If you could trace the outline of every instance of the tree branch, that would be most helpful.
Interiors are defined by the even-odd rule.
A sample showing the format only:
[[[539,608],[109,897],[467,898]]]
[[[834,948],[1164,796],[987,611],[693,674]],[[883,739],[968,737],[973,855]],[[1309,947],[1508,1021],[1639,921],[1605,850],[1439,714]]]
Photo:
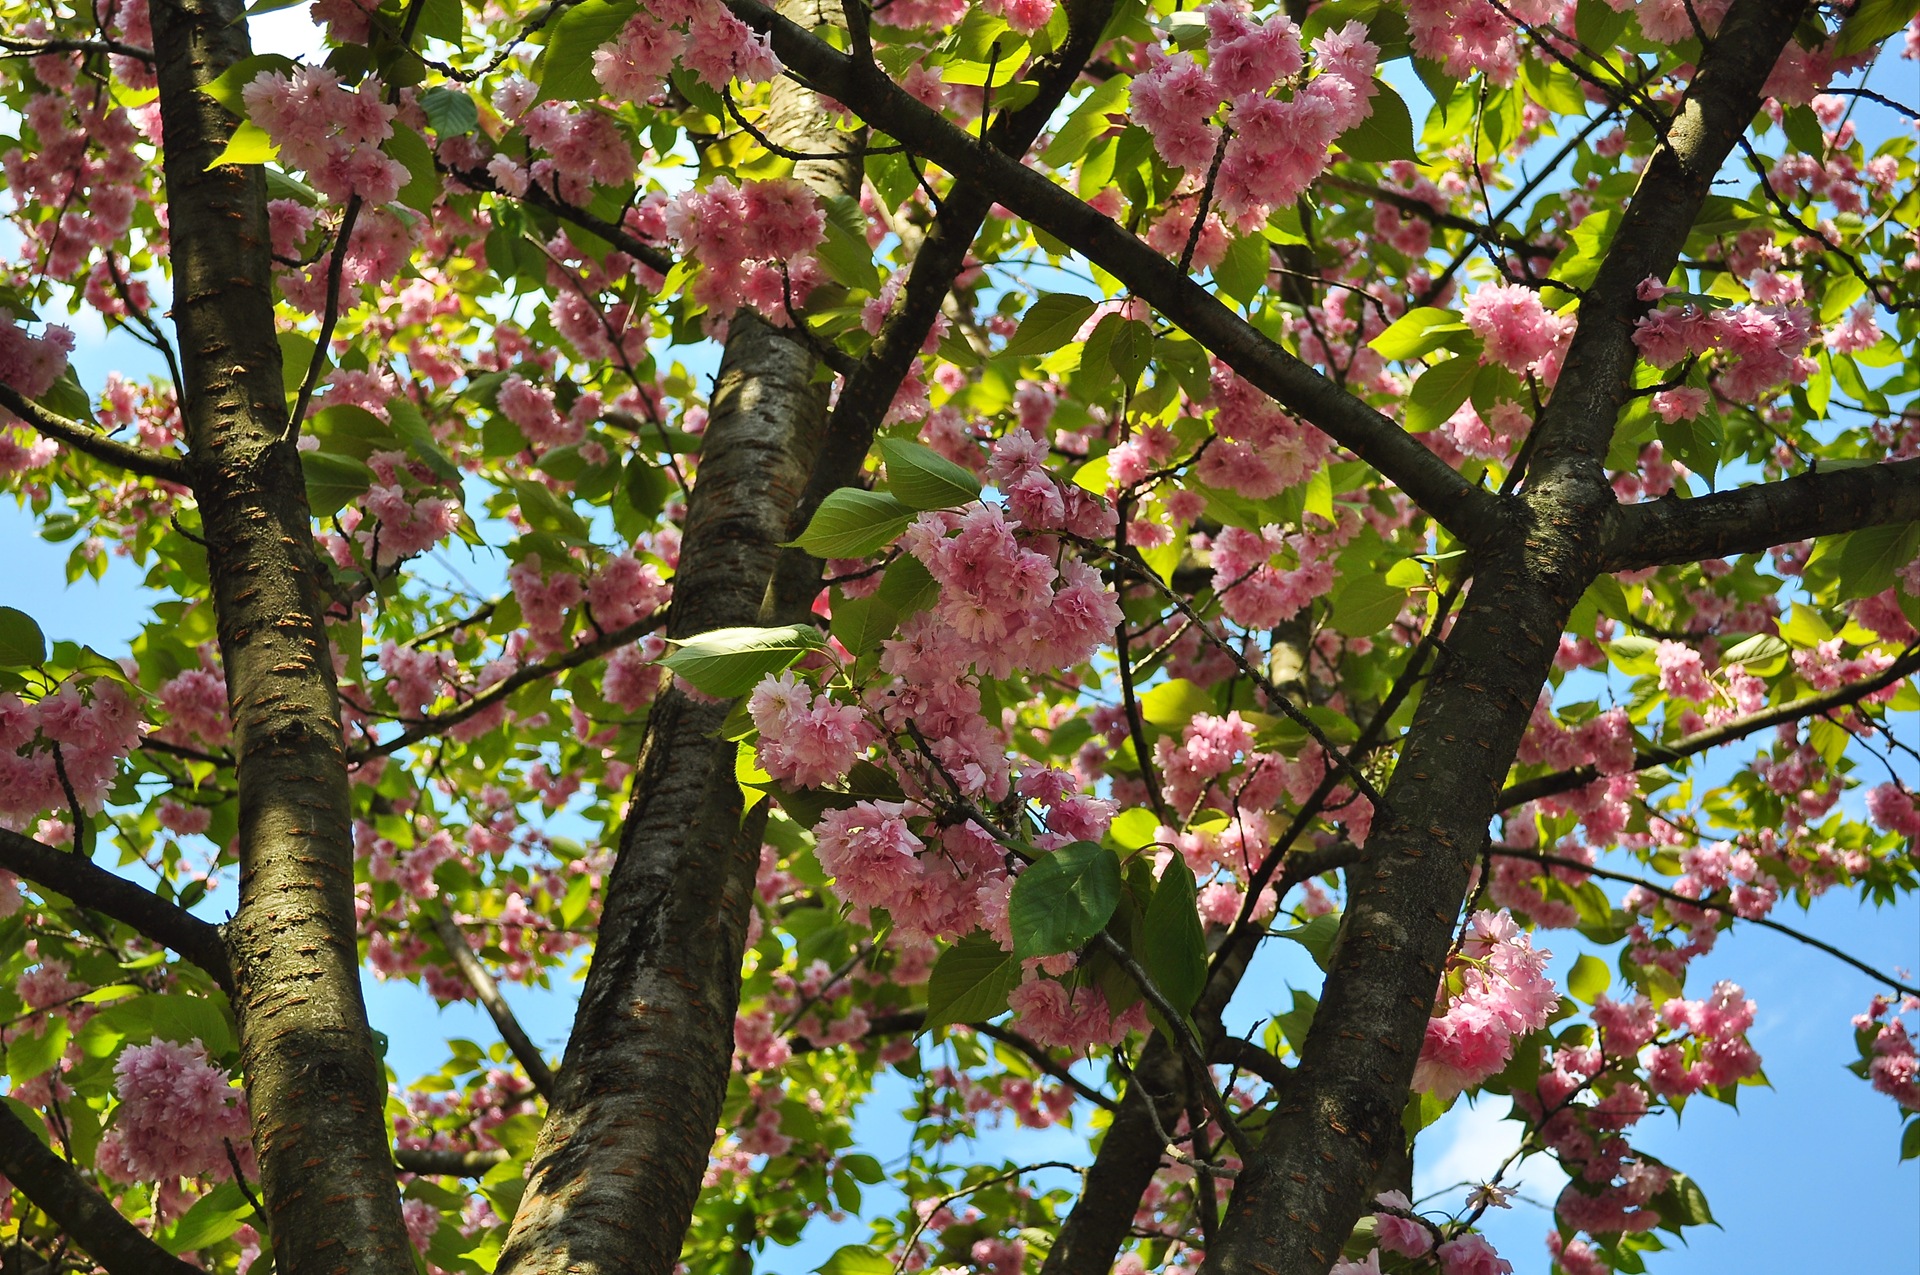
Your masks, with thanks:
[[[0,868],[72,899],[76,903],[126,925],[150,940],[172,949],[207,973],[230,995],[234,988],[224,940],[216,927],[146,889],[100,867],[80,855],[54,849],[20,833],[0,827]]]
[[[1633,770],[1637,771],[1679,760],[1775,726],[1853,704],[1920,669],[1920,645],[1905,650],[1890,666],[1873,676],[1818,695],[1804,697],[1690,734],[1668,745],[1657,745],[1635,755]],[[1580,788],[1602,777],[1593,766],[1581,766],[1511,784],[1500,795],[1499,810],[1509,810],[1525,803]]]
[[[508,1161],[511,1157],[506,1150],[497,1148],[482,1150],[395,1148],[393,1155],[396,1168],[402,1172],[416,1174],[481,1178],[493,1168]]]
[[[1610,513],[1603,547],[1604,571],[1622,571],[1760,551],[1781,544],[1891,523],[1920,520],[1920,457],[1896,462],[1812,471],[1792,478],[1690,499],[1669,498],[1616,508]]]
[[[1866,974],[1877,982],[1907,996],[1920,996],[1920,987],[1912,986],[1852,956],[1841,949],[1796,929],[1762,916],[1745,916],[1728,900],[1693,898],[1640,877],[1597,867],[1575,859],[1538,853],[1528,850],[1489,846],[1489,854],[1575,870],[1584,874],[1631,885],[1685,906],[1717,912],[1735,919],[1776,931],[1835,958]]]
[[[554,1086],[554,1074],[538,1047],[533,1044],[502,995],[497,982],[471,949],[462,930],[445,909],[430,901],[423,901],[419,904],[455,964],[495,1023],[503,1039],[542,1097],[551,1100]]]
[[[356,763],[371,757],[388,755],[413,743],[435,735],[498,704],[521,687],[571,669],[625,645],[664,623],[669,609],[664,607],[627,625],[607,631],[560,654],[518,669],[457,707],[429,717],[412,721],[401,734],[348,751],[349,760]]]
[[[0,36],[0,57],[13,56],[34,57],[65,52],[102,53],[125,57],[150,65],[154,61],[152,51],[111,39],[67,39],[63,38],[35,39],[11,36]]]
[[[44,435],[83,453],[132,473],[186,487],[192,485],[186,458],[156,452],[117,441],[84,424],[53,412],[28,399],[10,386],[0,384],[0,405]]]
[[[0,1108],[0,1173],[54,1221],[60,1229],[112,1275],[200,1275],[198,1269],[168,1253],[126,1219],[69,1162],[55,1153],[10,1109]]]
[[[1497,498],[1470,483],[1387,418],[1272,341],[1143,242],[1040,173],[975,140],[931,108],[913,98],[878,69],[862,65],[754,0],[727,0],[732,11],[756,30],[769,33],[776,53],[785,65],[868,120],[883,121],[886,131],[962,180],[992,191],[997,201],[1102,266],[1253,384],[1344,445],[1409,494],[1429,514],[1465,542],[1476,543],[1495,533],[1501,524]]]

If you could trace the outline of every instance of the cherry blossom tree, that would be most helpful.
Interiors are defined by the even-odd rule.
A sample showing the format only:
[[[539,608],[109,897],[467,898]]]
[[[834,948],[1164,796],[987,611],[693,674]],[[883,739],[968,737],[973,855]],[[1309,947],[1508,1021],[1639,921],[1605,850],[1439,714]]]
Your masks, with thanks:
[[[1189,8],[1168,0],[553,0],[314,0],[315,54],[255,53],[240,0],[0,0],[7,231],[0,289],[0,480],[81,576],[128,558],[154,599],[130,651],[43,633],[30,597],[0,610],[0,1003],[9,1080],[0,1119],[0,1218],[23,1270],[572,1273],[780,1270],[812,1218],[857,1215],[872,1225],[827,1274],[1511,1271],[1478,1224],[1511,1188],[1499,1175],[1452,1212],[1409,1198],[1420,1135],[1465,1095],[1504,1102],[1567,1177],[1545,1248],[1563,1275],[1635,1271],[1711,1215],[1699,1183],[1635,1145],[1643,1120],[1765,1083],[1751,997],[1688,971],[1728,930],[1781,930],[1862,976],[1858,1017],[1821,1023],[1887,1101],[1890,1159],[1920,1155],[1919,988],[1799,930],[1793,915],[1827,892],[1893,905],[1915,889],[1920,689],[1920,177],[1906,104],[1871,87],[1873,68],[1920,54],[1920,23],[1903,0],[1334,0]],[[367,1019],[362,972],[485,1006],[499,1039],[449,1042],[440,1072],[397,1077]],[[915,1093],[908,1153],[883,1167],[854,1127],[883,1081]],[[986,1159],[974,1136],[990,1125],[1081,1130],[1080,1162]],[[543,1055],[499,990],[542,988],[573,1022],[561,1057]],[[1256,953],[1293,946],[1318,967],[1291,989],[1247,978]]]

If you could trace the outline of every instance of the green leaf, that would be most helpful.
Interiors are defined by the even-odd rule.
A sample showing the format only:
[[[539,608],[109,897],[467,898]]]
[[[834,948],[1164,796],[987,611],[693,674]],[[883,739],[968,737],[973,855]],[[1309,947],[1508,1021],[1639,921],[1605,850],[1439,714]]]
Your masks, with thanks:
[[[1181,678],[1174,678],[1158,684],[1139,698],[1142,720],[1169,733],[1179,733],[1198,714],[1213,714],[1217,707],[1212,694],[1192,681]]]
[[[1379,632],[1397,617],[1406,601],[1407,591],[1375,574],[1352,574],[1334,598],[1330,622],[1338,632],[1351,637],[1369,636]]]
[[[1816,611],[1802,603],[1794,603],[1791,608],[1786,619],[1778,625],[1779,635],[1794,647],[1804,649],[1813,647],[1824,641],[1830,640],[1835,636],[1833,630]]]
[[[1369,346],[1384,358],[1390,360],[1414,360],[1443,346],[1452,334],[1470,330],[1456,311],[1424,306],[1412,309],[1401,316],[1369,342]]]
[[[382,146],[385,153],[405,166],[409,173],[409,180],[398,192],[397,199],[402,205],[423,213],[430,213],[441,191],[441,180],[435,168],[432,148],[419,133],[407,125],[396,124],[391,135]]]
[[[925,1030],[932,1030],[958,1022],[975,1022],[993,1018],[1006,1010],[1008,993],[1021,981],[1020,963],[988,935],[977,931],[946,950],[939,958],[929,978]]]
[[[821,649],[825,643],[814,627],[799,624],[764,628],[742,627],[718,629],[684,641],[669,639],[679,648],[660,662],[709,696],[728,699],[748,692],[766,675],[784,670],[808,651]]]
[[[1160,990],[1177,1011],[1184,1015],[1193,1007],[1205,983],[1207,971],[1207,950],[1196,907],[1196,881],[1184,859],[1177,853],[1171,857],[1148,903],[1137,956]]]
[[[432,129],[440,137],[464,135],[475,131],[479,120],[478,106],[466,91],[445,86],[437,86],[420,95],[420,104]]]
[[[1117,75],[1100,83],[1076,106],[1040,156],[1048,167],[1059,168],[1080,158],[1094,139],[1108,131],[1111,126],[1110,115],[1124,113],[1128,104],[1131,76]]]
[[[1289,939],[1302,945],[1322,971],[1326,971],[1338,932],[1340,918],[1337,913],[1329,913],[1311,918],[1300,926],[1281,931],[1274,931],[1274,936]]]
[[[882,289],[882,281],[872,250],[865,237],[865,219],[855,200],[839,195],[826,201],[825,239],[815,252],[831,277],[846,287],[877,295]]]
[[[1231,299],[1244,304],[1252,300],[1267,284],[1272,263],[1272,245],[1263,234],[1257,232],[1235,239],[1229,248],[1225,259],[1212,271],[1217,291]]]
[[[375,451],[393,449],[398,439],[393,427],[382,421],[365,408],[350,404],[336,404],[323,409],[308,422],[307,428],[320,443],[320,451],[364,461]]]
[[[46,660],[47,651],[44,635],[34,618],[15,608],[0,605],[0,668],[16,669],[37,667]]]
[[[1478,359],[1465,355],[1457,355],[1427,368],[1414,384],[1408,396],[1402,427],[1415,433],[1430,431],[1446,422],[1467,400],[1479,371]]]
[[[1371,101],[1371,115],[1336,139],[1334,145],[1350,158],[1370,162],[1383,162],[1395,160],[1417,160],[1411,116],[1406,103],[1394,89],[1384,81],[1376,78],[1373,83],[1377,93]]]
[[[830,628],[833,635],[856,657],[878,650],[882,642],[897,632],[899,616],[876,594],[859,598],[842,598],[834,604]]]
[[[1322,466],[1316,468],[1310,476],[1305,487],[1303,509],[1304,513],[1316,515],[1329,524],[1336,522],[1333,500],[1332,476],[1329,468]]]
[[[235,1182],[224,1182],[196,1201],[178,1221],[160,1236],[160,1245],[170,1253],[181,1254],[204,1248],[227,1238],[245,1224],[253,1210]]]
[[[1384,575],[1384,583],[1404,590],[1425,585],[1428,581],[1427,572],[1416,559],[1409,558],[1395,562]]]
[[[1786,642],[1771,634],[1754,634],[1725,651],[1721,657],[1722,666],[1739,663],[1748,672],[1758,676],[1767,676],[1777,671],[1791,649]]]
[[[931,606],[938,599],[938,586],[922,563],[910,555],[900,555],[884,572],[881,585],[875,596],[881,600],[901,619]]]
[[[249,121],[242,121],[220,153],[206,165],[207,170],[229,165],[250,165],[263,164],[277,157],[278,151],[270,136],[263,129]]]
[[[392,429],[407,445],[408,450],[438,477],[458,487],[461,477],[460,470],[440,448],[426,420],[412,400],[400,395],[388,400],[387,407]]]
[[[375,477],[371,469],[360,459],[324,451],[301,452],[300,459],[309,503],[313,517],[321,519],[330,518],[348,504],[368,491]]]
[[[1151,325],[1112,313],[1101,320],[1100,327],[1109,329],[1104,348],[1108,365],[1120,379],[1124,391],[1131,391],[1145,369],[1151,357],[1154,338]],[[1091,338],[1088,343],[1089,351],[1094,347]]]
[[[970,472],[922,444],[898,438],[880,440],[879,447],[887,466],[887,490],[908,508],[918,511],[944,509],[970,503],[979,497],[982,485]]]
[[[1910,1159],[1920,1158],[1920,1117],[1915,1117],[1909,1121],[1904,1131],[1900,1145],[1900,1160],[1903,1162]]]
[[[1920,9],[1920,0],[1862,0],[1841,25],[1832,50],[1836,56],[1844,57],[1865,51],[1904,29]]]
[[[291,73],[299,65],[291,58],[281,54],[265,53],[250,56],[233,63],[218,77],[202,87],[201,91],[218,102],[236,117],[245,119],[247,114],[242,91],[263,72]]]
[[[1080,841],[1041,856],[1015,879],[1008,908],[1017,960],[1074,951],[1089,942],[1106,925],[1120,899],[1121,869],[1115,852],[1094,842]]]
[[[1577,960],[1569,974],[1567,982],[1569,991],[1574,998],[1586,1004],[1592,1005],[1610,987],[1610,973],[1605,962],[1590,954],[1582,954]]]
[[[1047,294],[1040,297],[1030,306],[1004,352],[1015,357],[1023,357],[1046,354],[1068,343],[1094,311],[1096,303],[1087,297],[1071,294]]]
[[[593,73],[593,54],[600,45],[613,40],[638,7],[632,0],[587,0],[567,10],[554,27],[540,64],[540,95],[541,99],[572,100],[601,97],[603,91]]]
[[[20,1028],[6,1047],[6,1068],[16,1087],[41,1075],[58,1065],[70,1039],[70,1027],[66,1017],[54,1014],[35,1029]]]
[[[848,1245],[840,1248],[823,1264],[815,1269],[818,1275],[890,1275],[893,1269],[892,1261],[868,1246],[858,1245]]]
[[[591,544],[591,532],[585,521],[570,503],[564,502],[542,483],[523,479],[514,481],[513,489],[522,515],[534,530],[548,533],[582,545]]]
[[[1840,600],[1874,596],[1894,586],[1895,573],[1920,554],[1920,522],[1863,528],[1846,536],[1838,551]]]
[[[792,543],[818,558],[861,558],[872,554],[899,536],[916,514],[915,510],[890,494],[847,487],[835,490],[823,501],[799,539]]]

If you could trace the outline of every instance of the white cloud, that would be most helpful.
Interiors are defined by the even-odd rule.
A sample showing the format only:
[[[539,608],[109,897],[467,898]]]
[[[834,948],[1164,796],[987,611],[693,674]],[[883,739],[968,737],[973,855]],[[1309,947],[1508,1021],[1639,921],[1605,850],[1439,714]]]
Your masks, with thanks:
[[[1488,1182],[1520,1144],[1527,1126],[1505,1118],[1507,1100],[1489,1095],[1473,1106],[1461,1100],[1454,1109],[1421,1135],[1415,1154],[1415,1197],[1437,1196],[1426,1207],[1455,1207],[1462,1201],[1470,1188],[1457,1185]],[[1567,1180],[1551,1157],[1536,1154],[1512,1166],[1501,1179],[1502,1185],[1549,1206]]]

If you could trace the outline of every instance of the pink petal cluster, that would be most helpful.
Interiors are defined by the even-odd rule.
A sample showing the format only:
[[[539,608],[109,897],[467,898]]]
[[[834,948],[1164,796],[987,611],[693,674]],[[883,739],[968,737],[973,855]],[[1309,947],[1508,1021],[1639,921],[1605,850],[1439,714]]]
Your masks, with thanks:
[[[761,767],[778,782],[804,787],[820,787],[839,781],[879,735],[859,706],[839,703],[826,693],[816,695],[790,672],[766,676],[749,697],[749,713],[760,734],[756,748]]]
[[[1255,500],[1264,499],[1305,481],[1332,454],[1332,439],[1315,427],[1296,420],[1259,389],[1217,362],[1212,368],[1208,404],[1213,408],[1215,439],[1193,471],[1195,477],[1207,485],[1231,490]]]
[[[500,383],[496,395],[496,405],[501,414],[517,426],[530,442],[542,449],[578,443],[583,436],[583,426],[558,412],[553,391],[533,384],[515,372]]]
[[[1134,118],[1149,132],[1160,155],[1170,164],[1200,173],[1210,167],[1222,133],[1214,121],[1224,105],[1234,134],[1222,154],[1216,187],[1221,211],[1246,233],[1260,226],[1274,207],[1289,205],[1325,170],[1334,140],[1370,115],[1378,51],[1357,21],[1325,34],[1314,42],[1316,76],[1299,83],[1305,64],[1298,26],[1282,14],[1260,23],[1242,6],[1222,0],[1204,9],[1209,26],[1205,66],[1188,53],[1152,54],[1152,65],[1133,81],[1131,100]],[[1273,96],[1284,86],[1292,86],[1287,97]]]
[[[353,90],[344,86],[330,67],[301,65],[290,74],[264,70],[241,91],[249,119],[270,135],[287,167],[305,170],[313,187],[331,199],[343,201],[356,195],[375,205],[391,202],[410,176],[405,165],[383,153],[378,144],[392,136],[396,107],[384,102],[385,88],[378,77],[369,77]]]
[[[1414,51],[1418,56],[1441,63],[1450,77],[1465,78],[1476,70],[1484,73],[1489,81],[1500,86],[1513,83],[1520,55],[1518,27],[1501,10],[1487,0],[1409,0],[1405,14]],[[1533,24],[1552,22],[1558,9],[1550,0],[1522,0],[1503,8],[1519,20]]]
[[[1518,284],[1497,284],[1480,287],[1467,298],[1463,315],[1465,323],[1484,343],[1481,362],[1499,364],[1518,374],[1539,369],[1572,335],[1574,321],[1547,310],[1535,290]]]
[[[48,392],[64,371],[75,342],[74,333],[64,326],[46,325],[38,337],[30,336],[16,323],[10,310],[0,307],[0,382],[28,398],[36,399]]]
[[[29,703],[12,692],[0,694],[0,825],[18,830],[43,811],[67,811],[69,784],[84,813],[98,814],[119,773],[120,764],[138,745],[142,730],[138,707],[126,687],[117,680],[69,678],[50,694]]]
[[[185,1045],[164,1041],[126,1047],[114,1068],[119,1101],[113,1133],[100,1144],[99,1167],[110,1176],[123,1181],[169,1181],[183,1177],[229,1178],[228,1142],[245,1168],[252,1159],[251,1128],[245,1095],[231,1084],[227,1072],[210,1063],[203,1045],[197,1040]]]
[[[1443,989],[1457,985],[1459,990],[1443,997],[1443,1012],[1430,1019],[1412,1087],[1446,1100],[1500,1072],[1513,1055],[1513,1038],[1541,1028],[1559,1002],[1559,992],[1545,971],[1550,952],[1535,949],[1507,912],[1478,911],[1471,919],[1467,936],[1450,965]]]
[[[1099,986],[1083,985],[1070,989],[1058,980],[1035,973],[1011,991],[1008,999],[1023,1033],[1041,1045],[1083,1052],[1096,1045],[1115,1045],[1131,1031],[1145,1031],[1147,1024],[1143,1005],[1138,1004],[1115,1016],[1104,992]]]
[[[1707,311],[1690,304],[1680,307],[1662,307],[1647,314],[1637,324],[1633,338],[1644,360],[1655,367],[1671,367],[1689,356],[1701,356],[1717,350],[1727,357],[1720,369],[1717,382],[1723,394],[1737,402],[1757,402],[1769,391],[1789,382],[1802,382],[1818,368],[1804,353],[1816,331],[1812,312],[1802,305],[1750,305]]]
[[[540,554],[532,552],[508,569],[508,579],[525,624],[538,647],[549,648],[559,644],[569,610],[579,605],[586,593],[579,576],[563,568],[547,574]]]
[[[691,189],[671,199],[665,209],[665,227],[676,244],[703,267],[693,289],[694,298],[718,314],[729,313],[742,303],[750,303],[776,323],[788,323],[786,300],[799,307],[821,274],[811,251],[825,238],[825,215],[814,193],[795,179],[751,180],[741,187],[722,176],[703,189]]]
[[[1395,1212],[1377,1212],[1373,1215],[1376,1229],[1376,1241],[1382,1251],[1403,1257],[1418,1258],[1425,1256],[1434,1246],[1433,1234],[1418,1221],[1403,1215],[1414,1211],[1412,1202],[1404,1192],[1396,1190],[1378,1194],[1375,1203],[1399,1211]]]
[[[1866,796],[1866,805],[1869,817],[1877,827],[1920,841],[1920,800],[1895,783],[1885,783],[1870,789]]]
[[[644,101],[658,96],[676,59],[715,91],[725,90],[730,82],[759,83],[773,79],[782,69],[767,40],[731,14],[719,0],[666,0],[640,8],[613,40],[599,46],[593,57],[594,75],[610,95],[623,100]]]
[[[1920,998],[1905,995],[1900,1002],[1898,1014],[1888,1015],[1892,1005],[1884,996],[1875,996],[1868,1013],[1854,1017],[1855,1027],[1864,1032],[1879,1024],[1872,1040],[1867,1074],[1874,1089],[1893,1098],[1903,1109],[1920,1112],[1920,1061],[1903,1015],[1920,1009]]]
[[[1212,544],[1213,585],[1227,619],[1251,629],[1267,630],[1297,614],[1312,601],[1330,593],[1336,578],[1333,557],[1315,552],[1315,536],[1286,532],[1274,523],[1256,531],[1238,527],[1225,527]],[[1291,557],[1298,565],[1290,567],[1278,564]]]
[[[1654,1091],[1664,1098],[1685,1097],[1708,1085],[1724,1089],[1760,1072],[1761,1058],[1744,1037],[1753,1023],[1756,1006],[1737,985],[1724,980],[1715,984],[1707,1000],[1670,999],[1659,1008],[1660,1021],[1671,1029],[1691,1032],[1692,1042],[1665,1045],[1654,1049],[1648,1064],[1648,1079]]]
[[[1465,1233],[1440,1245],[1437,1252],[1442,1275],[1512,1275],[1513,1267],[1511,1263],[1499,1257],[1494,1248],[1480,1235]]]
[[[1559,769],[1591,765],[1603,776],[1625,775],[1635,769],[1634,731],[1626,708],[1609,709],[1575,728],[1563,727],[1552,712],[1550,693],[1542,691],[1517,754],[1517,760],[1524,765],[1547,764]]]
[[[1056,548],[1046,536],[1031,537],[1036,547],[1023,544],[1023,524],[1009,520],[999,505],[981,502],[961,512],[923,512],[907,530],[902,543],[925,567],[942,589],[931,615],[951,634],[960,672],[970,665],[993,677],[1008,677],[1014,670],[1051,671],[1084,662],[1109,638],[1121,615],[1117,600],[1094,569],[1076,557],[1040,551]]]

